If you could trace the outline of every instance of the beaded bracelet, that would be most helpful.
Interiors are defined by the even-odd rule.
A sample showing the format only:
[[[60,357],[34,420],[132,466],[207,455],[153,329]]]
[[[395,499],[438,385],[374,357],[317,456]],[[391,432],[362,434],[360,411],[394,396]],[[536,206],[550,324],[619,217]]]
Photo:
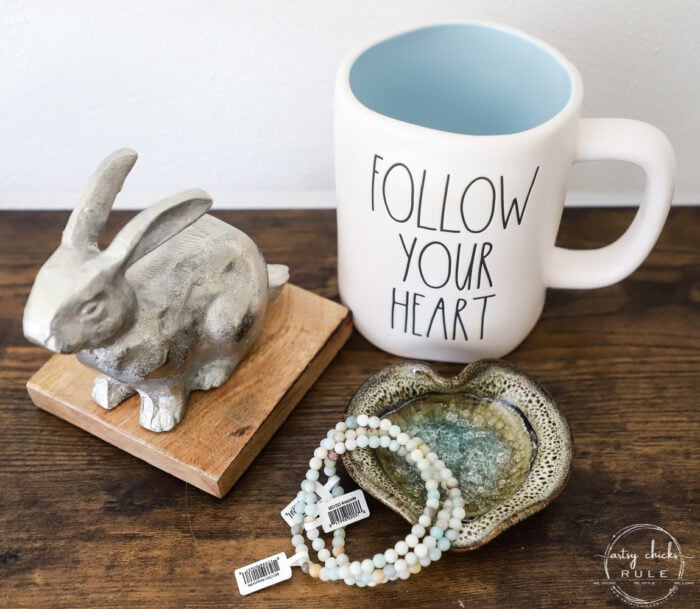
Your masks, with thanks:
[[[291,532],[296,554],[304,557],[301,564],[302,570],[324,581],[343,580],[346,584],[364,587],[399,579],[406,579],[439,559],[457,538],[465,515],[464,504],[457,480],[449,469],[420,438],[409,436],[387,418],[351,416],[330,429],[315,451],[297,497]],[[424,482],[427,493],[426,503],[422,514],[405,539],[398,541],[395,546],[362,561],[351,561],[345,551],[345,526],[333,531],[332,552],[327,549],[317,527],[313,527],[318,507],[317,487],[321,468],[328,479],[327,488],[335,483],[336,461],[344,452],[367,447],[373,449],[386,448],[405,458],[408,463],[416,465]],[[320,564],[310,560],[306,538],[317,553]],[[343,489],[336,485],[332,488],[332,496],[343,495]],[[440,488],[446,492],[440,509]]]

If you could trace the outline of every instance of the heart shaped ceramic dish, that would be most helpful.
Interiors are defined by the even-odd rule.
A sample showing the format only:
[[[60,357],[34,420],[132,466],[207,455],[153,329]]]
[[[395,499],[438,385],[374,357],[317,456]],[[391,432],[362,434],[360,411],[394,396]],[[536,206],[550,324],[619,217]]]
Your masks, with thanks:
[[[346,414],[386,417],[411,436],[419,436],[450,468],[459,481],[465,501],[466,516],[458,539],[453,546],[458,549],[474,549],[483,545],[507,528],[545,507],[555,499],[568,479],[572,455],[571,433],[565,418],[545,389],[518,368],[499,360],[480,360],[468,366],[456,377],[444,378],[429,365],[417,362],[403,362],[385,368],[367,380],[352,398]],[[415,525],[421,513],[425,498],[425,491],[418,475],[401,457],[387,449],[374,450],[358,449],[342,456],[345,468],[358,485]]]

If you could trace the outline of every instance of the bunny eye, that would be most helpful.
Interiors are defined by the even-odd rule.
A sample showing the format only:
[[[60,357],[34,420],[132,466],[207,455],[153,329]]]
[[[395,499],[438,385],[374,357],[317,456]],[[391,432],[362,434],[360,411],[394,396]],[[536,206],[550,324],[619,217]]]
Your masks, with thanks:
[[[87,318],[94,318],[98,316],[103,312],[104,304],[101,300],[92,300],[83,304],[80,309],[80,316]]]

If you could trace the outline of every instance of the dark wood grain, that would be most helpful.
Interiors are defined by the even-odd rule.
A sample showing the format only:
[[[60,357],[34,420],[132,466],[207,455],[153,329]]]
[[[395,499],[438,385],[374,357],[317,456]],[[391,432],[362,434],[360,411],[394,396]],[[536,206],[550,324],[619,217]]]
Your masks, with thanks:
[[[594,584],[604,578],[601,556],[614,533],[627,525],[645,522],[660,525],[676,536],[687,556],[685,580],[697,583],[683,587],[663,606],[687,609],[698,605],[700,538],[698,530],[700,450],[700,208],[673,209],[658,246],[637,273],[613,287],[588,291],[550,291],[541,321],[524,343],[506,358],[534,376],[547,387],[569,419],[576,448],[572,477],[558,501],[476,552],[451,554],[429,569],[405,582],[364,590],[312,580],[295,570],[292,580],[242,599],[237,592],[232,569],[291,547],[279,510],[292,498],[313,449],[326,429],[341,417],[351,395],[366,377],[397,359],[375,349],[356,333],[226,498],[217,500],[32,406],[24,384],[50,354],[22,339],[20,316],[35,273],[58,243],[67,213],[6,212],[0,215],[0,601],[5,608],[138,607],[142,608],[321,607],[623,607],[607,587]],[[277,211],[273,212],[225,212],[217,214],[251,234],[269,261],[290,264],[294,284],[337,300],[334,211]],[[595,247],[619,235],[632,217],[630,210],[567,210],[559,242],[566,246]],[[348,552],[363,556],[382,550],[407,532],[403,520],[372,500],[372,518],[349,531]],[[443,374],[457,373],[459,365],[437,365]],[[129,216],[115,214],[110,232]]]

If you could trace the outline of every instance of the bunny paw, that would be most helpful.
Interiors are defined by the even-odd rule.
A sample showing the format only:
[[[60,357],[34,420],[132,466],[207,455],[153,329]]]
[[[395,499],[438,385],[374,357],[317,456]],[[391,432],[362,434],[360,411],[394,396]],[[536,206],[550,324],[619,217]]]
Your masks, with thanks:
[[[142,393],[139,420],[140,424],[145,428],[158,433],[172,430],[181,420],[187,398],[181,394],[177,393],[161,395],[148,395]]]
[[[238,361],[231,358],[222,358],[217,360],[210,362],[198,370],[192,381],[191,388],[201,390],[206,390],[217,387],[223,384],[230,376]]]
[[[105,375],[99,375],[93,383],[92,392],[92,397],[96,404],[105,409],[112,409],[135,393],[134,389]]]

